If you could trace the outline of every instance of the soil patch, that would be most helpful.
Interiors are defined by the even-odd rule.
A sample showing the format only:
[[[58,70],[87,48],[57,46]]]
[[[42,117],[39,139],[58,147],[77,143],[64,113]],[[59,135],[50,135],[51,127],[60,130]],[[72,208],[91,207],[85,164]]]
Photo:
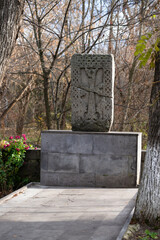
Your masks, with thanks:
[[[137,240],[135,239],[140,240],[140,239],[143,240],[150,240],[155,239],[160,240],[160,229],[156,229],[148,226],[149,225],[143,224],[144,225],[134,224],[130,224],[122,240]],[[154,238],[155,235],[156,238]],[[148,231],[148,235],[147,233]],[[153,236],[152,234],[153,232]],[[152,235],[153,237],[151,237]]]
[[[13,190],[8,191],[2,192],[0,190],[0,199],[4,197],[13,192]]]

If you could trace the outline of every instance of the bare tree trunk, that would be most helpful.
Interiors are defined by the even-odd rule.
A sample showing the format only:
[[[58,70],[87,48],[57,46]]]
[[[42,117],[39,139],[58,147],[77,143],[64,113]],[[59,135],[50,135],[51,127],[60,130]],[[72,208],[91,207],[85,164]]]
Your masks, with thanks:
[[[44,75],[44,83],[43,81],[44,85],[44,92],[43,90],[44,94],[45,107],[46,117],[46,124],[48,129],[51,129],[51,114],[49,100],[49,80],[48,76]]]
[[[111,4],[111,8],[110,21],[109,37],[108,50],[108,54],[111,54],[113,50],[112,44],[113,36],[113,9],[112,9],[114,2],[114,0],[112,0]]]
[[[129,73],[128,90],[126,102],[126,108],[124,109],[124,113],[121,126],[120,129],[120,131],[124,131],[125,129],[125,124],[128,118],[129,113],[129,109],[131,102],[133,88],[134,78],[134,74],[135,72],[138,59],[136,56],[135,56],[132,63],[130,70],[129,68]],[[144,4],[143,0],[141,2],[141,12],[139,16],[140,20],[141,18],[143,19],[144,11]],[[131,39],[133,39],[135,35],[134,34],[135,29],[131,26],[128,28],[130,29],[130,33]],[[139,34],[138,38],[140,39],[142,32],[143,25],[141,21],[140,21],[139,28]],[[126,2],[126,6],[128,14],[131,18],[131,12],[129,7],[127,3]],[[135,5],[135,15],[137,15],[137,9]],[[127,19],[127,14],[126,17]]]
[[[62,131],[65,127],[66,119],[66,113],[65,108],[68,94],[70,86],[70,83],[72,82],[67,82],[67,86],[65,90],[64,91],[62,101],[62,107],[61,105],[62,110],[61,117],[60,129],[62,129]]]
[[[160,52],[156,53],[155,71],[154,82],[153,82],[150,101],[149,120],[149,129],[148,142],[147,151],[141,183],[139,190],[137,199],[135,212],[134,219],[140,222],[145,222],[148,224],[160,227],[160,80]]]
[[[124,113],[120,129],[120,131],[124,131],[125,129],[125,124],[128,117],[129,107],[131,102],[132,94],[132,88],[134,77],[134,73],[136,68],[137,60],[138,60],[137,57],[134,57],[132,65],[129,71],[129,77],[128,86],[128,90],[126,102],[126,108],[124,109]]]
[[[66,101],[68,93],[67,89],[66,91],[67,85],[70,85],[69,78],[68,79],[69,72],[68,74],[68,70],[67,68],[64,74],[64,76],[66,80],[66,84],[63,85],[65,85],[63,89],[62,97],[61,112],[59,122],[60,122],[59,126],[60,124],[60,129],[65,129],[66,125],[66,113],[65,109]],[[65,45],[66,47],[69,43],[69,31],[68,22],[68,18],[67,16],[64,28],[65,34]],[[69,63],[69,53],[67,50],[65,53],[65,69]]]
[[[19,109],[18,120],[17,118],[16,129],[16,134],[18,135],[22,135],[24,126],[25,118],[29,103],[30,96],[31,92],[28,92],[24,98],[25,99],[21,99],[18,104]]]
[[[5,84],[4,75],[5,77],[5,72],[8,60],[11,55],[15,42],[17,38],[20,24],[20,20],[23,13],[24,4],[25,0],[1,0],[0,3],[0,97],[1,99],[4,90]]]
[[[26,86],[24,86],[22,90],[21,89],[20,93],[18,93],[14,100],[12,100],[10,104],[8,106],[3,112],[0,116],[0,123],[3,122],[5,117],[9,112],[15,105],[18,101],[20,101],[26,92],[31,86],[32,82],[32,77],[28,82]]]
[[[85,36],[84,32],[85,32],[84,28],[85,24],[85,0],[82,0],[82,52],[85,52]]]
[[[91,39],[92,31],[91,30],[93,26],[94,11],[95,7],[95,0],[92,0],[91,5],[92,5],[90,15],[90,22],[89,26],[88,39],[88,49],[91,45]],[[87,3],[90,4],[90,3],[91,2]]]

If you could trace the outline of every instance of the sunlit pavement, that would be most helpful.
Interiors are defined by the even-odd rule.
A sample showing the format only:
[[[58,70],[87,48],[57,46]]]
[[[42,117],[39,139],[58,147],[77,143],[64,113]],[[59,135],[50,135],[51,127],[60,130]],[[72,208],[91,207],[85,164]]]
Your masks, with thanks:
[[[10,240],[14,239],[19,240],[116,240],[116,239],[126,220],[135,205],[135,201],[137,189],[127,189],[85,188],[46,187],[35,185],[23,190],[18,194],[13,195],[11,199],[3,201],[0,201],[0,240]]]

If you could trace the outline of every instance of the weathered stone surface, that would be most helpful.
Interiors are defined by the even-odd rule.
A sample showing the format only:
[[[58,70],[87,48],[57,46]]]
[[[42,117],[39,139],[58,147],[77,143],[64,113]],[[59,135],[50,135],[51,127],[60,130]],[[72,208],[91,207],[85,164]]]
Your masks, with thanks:
[[[82,174],[76,173],[67,173],[61,172],[61,173],[45,171],[41,171],[41,183],[42,185],[51,186],[68,186],[73,187],[73,186],[77,187],[84,186],[90,187],[94,187],[96,186],[96,182],[95,175],[94,173],[86,173]]]
[[[46,187],[38,185],[32,185],[31,187],[19,190],[18,194],[14,192],[7,200],[0,200],[0,239],[3,240],[113,240],[118,239],[119,234],[135,204],[137,189],[118,189],[82,188]]]
[[[116,133],[112,132],[108,133],[101,133],[69,131],[50,131],[52,130],[42,132],[41,157],[41,185],[66,186],[115,187],[134,187],[138,184],[140,171],[139,167],[141,155],[141,133]]]
[[[112,55],[91,55],[87,54],[83,55],[79,54],[75,54],[72,58],[71,63],[71,74],[72,82],[71,91],[72,113],[72,130],[79,131],[86,131],[105,132],[110,130],[112,124],[114,107],[113,102],[114,73],[114,60]]]
[[[79,156],[76,154],[57,153],[56,153],[48,153],[48,169],[51,171],[61,173],[78,173],[79,171]],[[53,160],[54,158],[54,162]]]

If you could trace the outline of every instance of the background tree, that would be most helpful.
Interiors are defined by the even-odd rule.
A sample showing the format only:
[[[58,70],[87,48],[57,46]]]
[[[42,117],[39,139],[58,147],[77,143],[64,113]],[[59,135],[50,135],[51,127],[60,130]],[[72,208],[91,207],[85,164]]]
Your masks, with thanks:
[[[20,108],[28,108],[23,110],[24,114],[24,130],[33,140],[38,141],[40,135],[40,131],[45,128],[60,129],[71,129],[70,86],[70,59],[74,53],[83,53],[108,54],[108,51],[114,55],[116,65],[115,86],[115,107],[114,122],[112,130],[117,131],[143,131],[143,146],[146,147],[146,140],[148,125],[148,118],[149,98],[152,84],[153,72],[149,70],[149,64],[144,68],[139,69],[137,58],[134,53],[138,39],[145,34],[150,31],[151,27],[156,25],[156,21],[150,17],[157,11],[155,7],[158,3],[158,0],[150,1],[117,0],[107,1],[92,0],[82,1],[76,0],[72,1],[66,0],[47,0],[43,1],[37,0],[32,1],[27,0],[24,10],[23,21],[17,43],[9,62],[9,66],[6,73],[7,89],[3,92],[4,96],[1,102],[0,115],[3,119],[4,133],[11,132],[15,133],[17,123],[20,118]],[[28,100],[28,104],[25,105],[25,95],[29,89],[30,95]]]
[[[69,74],[68,68],[70,64],[71,53],[78,52],[84,52],[89,53],[103,34],[104,29],[108,21],[111,10],[109,10],[107,18],[102,26],[98,27],[93,20],[95,16],[95,22],[98,22],[99,18],[96,8],[95,1],[84,1],[81,8],[79,1],[72,3],[72,0],[68,1],[42,1],[34,0],[33,2],[27,1],[28,7],[25,13],[25,22],[32,27],[32,29],[28,26],[32,32],[33,40],[25,33],[21,33],[28,45],[37,56],[37,66],[39,63],[39,73],[42,75],[43,91],[46,115],[45,120],[47,128],[50,129],[52,125],[51,117],[56,123],[57,129],[64,126],[64,117],[66,113],[66,109],[65,107],[70,86],[70,78],[66,76]],[[91,31],[95,31],[94,36],[91,41]],[[82,39],[82,48],[79,48],[80,39]],[[55,87],[53,90],[53,79],[56,78],[55,83]],[[113,10],[118,2],[117,0],[111,9]],[[75,14],[75,21],[72,22],[72,19]],[[61,95],[61,85],[63,93]],[[89,34],[89,40],[86,39]],[[91,6],[91,13],[89,10]],[[52,111],[55,115],[51,114]],[[58,12],[58,18],[56,17]],[[92,29],[93,25],[95,29]]]
[[[24,4],[24,0],[1,0],[0,5],[0,97],[2,98],[3,93],[5,86],[5,79],[4,77],[8,59],[10,56],[12,52],[15,42],[17,38],[20,25],[20,20],[23,13]]]
[[[148,139],[147,152],[145,160],[143,173],[141,183],[139,188],[135,211],[134,215],[134,219],[139,222],[146,223],[152,226],[156,227],[160,227],[160,207],[159,203],[160,199],[160,146],[160,36],[159,31],[156,26],[155,29],[153,27],[151,32],[146,35],[142,36],[140,40],[137,45],[135,55],[139,56],[140,66],[145,66],[148,60],[150,60],[150,66],[155,68],[154,75],[154,79],[152,83],[152,87],[151,92],[149,110],[149,126]],[[148,43],[151,39],[152,42],[147,49]],[[157,6],[156,8],[158,11],[159,9]],[[157,18],[154,15],[153,18]],[[155,38],[155,41],[152,39]]]
[[[152,87],[150,102],[149,119],[149,125],[148,142],[147,151],[141,183],[138,194],[135,211],[134,218],[140,222],[144,222],[151,225],[155,226],[160,227],[160,203],[159,205],[160,197],[160,187],[159,189],[160,183],[160,51],[157,51],[155,58],[155,72],[154,79]],[[160,43],[159,46],[160,49]]]

